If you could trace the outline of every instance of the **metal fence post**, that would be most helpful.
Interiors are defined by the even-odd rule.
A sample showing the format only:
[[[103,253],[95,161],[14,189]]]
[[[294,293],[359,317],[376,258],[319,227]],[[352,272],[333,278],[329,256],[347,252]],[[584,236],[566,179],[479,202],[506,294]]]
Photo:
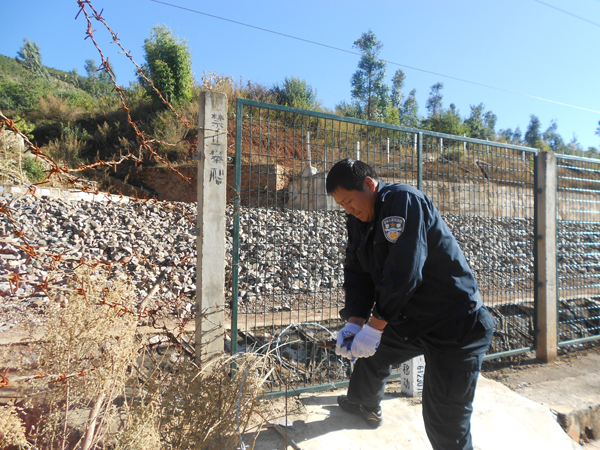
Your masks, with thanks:
[[[306,143],[307,153],[308,165],[311,166],[312,164],[311,152],[310,139],[310,132],[307,132],[306,135]]]
[[[223,94],[211,91],[205,91],[200,94],[199,111],[198,158],[197,249],[196,290],[197,309],[196,313],[195,352],[197,364],[201,366],[202,358],[224,352],[224,323],[225,239],[227,139],[227,97]]]
[[[233,235],[234,239],[233,244],[232,281],[232,309],[231,332],[231,351],[232,355],[236,354],[238,350],[237,346],[238,328],[238,306],[239,284],[239,253],[240,241],[239,237],[240,225],[240,197],[241,175],[242,139],[242,134],[243,130],[242,125],[244,108],[242,103],[238,97],[236,105],[236,130],[235,153],[234,192],[233,228]]]
[[[387,164],[389,167],[390,157],[389,159],[390,154],[390,150],[389,139],[388,137],[386,140],[386,156]]]
[[[536,192],[537,236],[536,257],[537,277],[537,334],[536,357],[546,362],[556,361],[558,342],[557,298],[556,231],[557,183],[557,166],[555,152],[539,152],[536,161],[537,181]]]
[[[417,139],[417,166],[418,164],[417,172],[418,170],[417,177],[417,189],[422,190],[423,188],[422,184],[423,172],[423,133],[421,132],[416,133]]]

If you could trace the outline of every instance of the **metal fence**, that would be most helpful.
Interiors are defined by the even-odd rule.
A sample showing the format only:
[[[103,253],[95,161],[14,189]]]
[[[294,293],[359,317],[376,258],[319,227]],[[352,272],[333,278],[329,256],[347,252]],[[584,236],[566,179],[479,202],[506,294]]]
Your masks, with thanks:
[[[337,313],[343,306],[343,267],[346,237],[345,215],[325,193],[325,175],[333,164],[344,157],[360,159],[374,167],[384,181],[410,184],[425,192],[437,206],[462,248],[476,276],[485,302],[500,322],[488,355],[502,356],[528,351],[534,347],[535,302],[533,249],[535,224],[534,207],[536,149],[448,135],[238,99],[236,115],[236,135],[235,186],[230,195],[235,211],[231,234],[233,253],[231,284],[232,328],[232,351],[260,351],[272,355],[275,369],[265,383],[269,392],[310,390],[347,381],[347,364],[330,350],[317,345],[318,341],[332,339],[343,324]]]
[[[591,159],[561,155],[557,155],[557,280],[558,302],[558,337],[559,345],[570,345],[600,338],[600,161]]]

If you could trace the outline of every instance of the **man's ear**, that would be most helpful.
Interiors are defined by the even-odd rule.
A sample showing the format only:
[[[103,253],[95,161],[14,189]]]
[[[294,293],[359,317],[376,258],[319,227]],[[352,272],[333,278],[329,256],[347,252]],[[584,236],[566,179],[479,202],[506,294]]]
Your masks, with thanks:
[[[368,191],[373,193],[378,191],[377,190],[378,182],[372,178],[367,176],[364,181],[364,186]]]

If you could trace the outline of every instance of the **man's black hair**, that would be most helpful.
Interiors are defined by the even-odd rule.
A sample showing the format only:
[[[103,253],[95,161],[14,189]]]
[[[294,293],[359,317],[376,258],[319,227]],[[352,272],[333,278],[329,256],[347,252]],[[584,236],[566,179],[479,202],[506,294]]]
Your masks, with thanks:
[[[376,171],[369,165],[359,160],[355,160],[350,158],[346,158],[338,162],[332,167],[327,176],[326,183],[326,189],[328,194],[332,194],[339,186],[349,191],[353,190],[362,191],[365,178],[369,177],[375,180],[379,180]]]

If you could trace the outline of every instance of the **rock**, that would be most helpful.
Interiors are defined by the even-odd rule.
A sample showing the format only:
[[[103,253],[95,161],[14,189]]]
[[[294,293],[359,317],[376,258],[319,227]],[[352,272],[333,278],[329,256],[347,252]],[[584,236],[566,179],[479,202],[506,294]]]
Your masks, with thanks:
[[[71,203],[56,199],[25,196],[17,199],[5,193],[0,199],[6,201],[12,200],[13,219],[24,231],[28,243],[44,254],[62,255],[57,264],[64,271],[72,271],[80,259],[110,262],[115,272],[128,271],[133,279],[132,294],[141,301],[151,289],[162,269],[169,266],[176,270],[163,282],[160,293],[165,301],[175,301],[180,295],[184,305],[194,305],[196,289],[196,237],[193,233],[196,214],[195,204],[134,202],[124,204],[95,202]],[[289,303],[281,303],[280,310],[295,310],[301,302],[312,301],[320,307],[338,307],[343,298],[343,263],[345,256],[345,215],[339,211],[307,211],[240,207],[239,312],[260,314],[273,309],[273,297],[290,296]],[[476,276],[482,293],[533,289],[533,219],[519,219],[445,215],[444,219],[453,232]],[[0,214],[0,228],[7,236],[0,244],[0,292],[14,308],[2,308],[3,320],[19,308],[24,311],[33,297],[41,298],[40,284],[48,275],[53,283],[66,283],[66,280],[52,280],[51,258],[30,259],[21,246],[23,241],[12,233],[12,224]],[[597,267],[600,245],[595,239],[600,233],[600,226],[590,223],[559,223],[558,234],[562,249],[559,276],[582,274]],[[231,297],[233,256],[233,206],[228,204],[226,222],[225,292]],[[20,273],[20,283],[13,293],[6,275]],[[193,310],[185,306],[172,308],[174,314],[179,309],[193,315]],[[583,241],[586,245],[586,251],[576,251]]]

